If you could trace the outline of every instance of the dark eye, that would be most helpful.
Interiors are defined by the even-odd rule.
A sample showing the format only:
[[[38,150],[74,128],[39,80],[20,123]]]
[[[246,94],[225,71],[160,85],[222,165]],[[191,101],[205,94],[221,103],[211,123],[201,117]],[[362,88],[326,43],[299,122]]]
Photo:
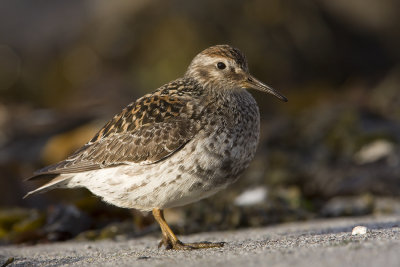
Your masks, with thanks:
[[[217,68],[222,70],[223,69],[227,68],[226,67],[226,65],[222,62],[218,62],[217,64]]]

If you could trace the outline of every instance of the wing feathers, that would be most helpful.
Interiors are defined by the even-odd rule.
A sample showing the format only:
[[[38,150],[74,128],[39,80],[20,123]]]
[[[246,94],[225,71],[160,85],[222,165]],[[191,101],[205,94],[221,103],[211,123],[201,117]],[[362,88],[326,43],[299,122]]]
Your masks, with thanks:
[[[152,94],[148,94],[129,105],[102,128],[91,141],[78,150],[67,159],[38,171],[35,175],[71,173],[87,171],[126,164],[151,164],[164,159],[180,149],[195,136],[202,127],[200,120],[202,114],[194,107],[203,105],[194,97],[180,96],[171,94],[171,90],[177,90],[174,85],[168,84]],[[178,81],[176,87],[182,88],[182,83]],[[164,91],[168,95],[161,95]]]

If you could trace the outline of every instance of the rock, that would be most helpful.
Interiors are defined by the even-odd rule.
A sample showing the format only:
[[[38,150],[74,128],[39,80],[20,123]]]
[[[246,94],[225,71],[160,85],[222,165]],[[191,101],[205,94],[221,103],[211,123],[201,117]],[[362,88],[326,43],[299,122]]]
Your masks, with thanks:
[[[51,208],[47,217],[47,223],[44,228],[44,230],[47,234],[47,238],[52,241],[65,240],[75,236],[83,231],[88,230],[92,223],[91,218],[83,212],[78,209],[74,206],[70,205],[58,205]]]
[[[396,214],[400,215],[400,198],[398,197],[384,197],[380,196],[382,197],[377,197],[374,202],[374,214],[378,215],[387,214]]]
[[[0,210],[0,228],[7,229],[11,229],[14,225],[15,224],[29,218],[31,212],[27,209],[19,208],[9,208],[11,209],[6,209]]]
[[[193,235],[179,236],[183,242],[191,242],[208,241],[213,242],[222,241],[227,242],[223,248],[186,251],[174,251],[157,248],[160,236],[148,236],[120,241],[108,240],[84,242],[69,241],[31,246],[2,246],[0,254],[0,264],[4,263],[8,258],[14,257],[13,266],[161,266],[228,266],[232,267],[249,266],[278,266],[312,267],[317,266],[373,266],[398,267],[400,258],[400,227],[399,229],[400,216],[372,216],[360,218],[344,218],[290,223],[258,228],[242,229],[223,232],[204,232]],[[368,225],[371,233],[367,236],[352,236],[347,232],[355,225]]]
[[[368,214],[372,213],[373,209],[373,198],[369,195],[365,195],[363,196],[341,196],[335,197],[328,201],[323,207],[320,213],[324,216],[328,217],[347,216],[359,216]]]
[[[352,235],[365,235],[367,232],[367,227],[363,226],[358,226],[354,227],[352,231]]]
[[[382,139],[380,139],[372,142],[363,146],[355,155],[354,158],[356,162],[356,163],[361,164],[371,163],[390,156],[394,151],[394,147],[393,143],[387,141]]]
[[[266,200],[267,194],[268,193],[266,188],[264,187],[257,187],[255,188],[246,190],[243,193],[236,197],[235,201],[234,199],[234,204],[238,206],[249,206],[258,204]]]

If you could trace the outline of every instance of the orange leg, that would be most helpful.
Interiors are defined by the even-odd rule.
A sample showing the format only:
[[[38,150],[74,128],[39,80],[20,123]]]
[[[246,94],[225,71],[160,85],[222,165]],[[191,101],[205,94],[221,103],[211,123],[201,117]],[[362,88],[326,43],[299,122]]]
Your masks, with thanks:
[[[159,224],[162,231],[163,238],[159,245],[160,248],[163,244],[167,249],[182,250],[188,250],[204,248],[215,248],[224,246],[224,242],[213,243],[209,242],[191,243],[182,243],[176,236],[170,228],[164,218],[163,210],[156,208],[152,212],[154,217]]]

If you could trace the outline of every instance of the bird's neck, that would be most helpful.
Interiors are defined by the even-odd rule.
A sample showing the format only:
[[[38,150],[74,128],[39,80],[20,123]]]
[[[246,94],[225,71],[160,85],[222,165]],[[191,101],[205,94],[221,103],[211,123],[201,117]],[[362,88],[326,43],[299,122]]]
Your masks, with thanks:
[[[193,87],[197,89],[201,95],[206,99],[208,99],[207,102],[211,102],[218,103],[225,106],[233,106],[237,105],[241,103],[252,102],[253,104],[254,100],[251,95],[246,89],[238,87],[236,88],[231,88],[220,86],[216,86],[212,84],[205,84],[200,82],[195,79],[188,77],[184,77],[188,83],[193,84]]]
[[[228,88],[230,89],[224,88],[209,88],[210,94],[211,95],[219,102],[230,103],[234,104],[252,96],[245,89],[241,88]]]

